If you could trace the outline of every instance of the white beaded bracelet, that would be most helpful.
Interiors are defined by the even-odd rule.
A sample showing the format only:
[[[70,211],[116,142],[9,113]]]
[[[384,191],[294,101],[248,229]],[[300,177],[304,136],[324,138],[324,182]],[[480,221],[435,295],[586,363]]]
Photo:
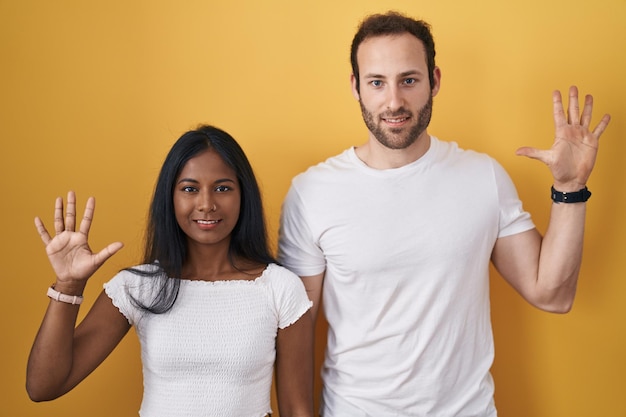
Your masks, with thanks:
[[[56,301],[74,305],[80,305],[83,301],[83,296],[69,295],[61,293],[57,291],[52,287],[48,287],[47,296]]]

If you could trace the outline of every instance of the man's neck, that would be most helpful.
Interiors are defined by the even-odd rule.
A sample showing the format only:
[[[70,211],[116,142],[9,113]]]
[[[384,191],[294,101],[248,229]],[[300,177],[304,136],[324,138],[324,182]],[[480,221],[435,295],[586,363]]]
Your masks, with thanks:
[[[371,168],[380,170],[398,168],[409,164],[419,159],[427,152],[430,147],[430,136],[425,130],[416,141],[408,147],[403,149],[391,149],[383,145],[370,133],[368,142],[355,148],[355,152],[358,158]]]

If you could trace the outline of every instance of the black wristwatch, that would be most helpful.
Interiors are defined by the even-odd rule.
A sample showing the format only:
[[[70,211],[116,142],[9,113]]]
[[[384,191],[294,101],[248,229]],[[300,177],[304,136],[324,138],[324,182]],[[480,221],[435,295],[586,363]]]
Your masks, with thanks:
[[[576,203],[585,202],[591,197],[591,193],[586,186],[578,191],[572,192],[562,192],[555,190],[554,186],[551,187],[551,197],[554,203]]]

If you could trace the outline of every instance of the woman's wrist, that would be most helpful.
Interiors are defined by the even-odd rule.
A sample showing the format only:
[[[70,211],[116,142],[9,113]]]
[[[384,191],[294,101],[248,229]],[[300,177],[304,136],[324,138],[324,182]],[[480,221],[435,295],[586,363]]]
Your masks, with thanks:
[[[56,290],[52,286],[48,288],[47,295],[50,298],[58,302],[74,305],[80,305],[83,301],[83,295],[70,295],[62,293]]]
[[[51,288],[60,293],[72,296],[82,296],[85,288],[86,284],[85,282],[73,282],[61,281],[57,280],[54,284],[51,285]]]

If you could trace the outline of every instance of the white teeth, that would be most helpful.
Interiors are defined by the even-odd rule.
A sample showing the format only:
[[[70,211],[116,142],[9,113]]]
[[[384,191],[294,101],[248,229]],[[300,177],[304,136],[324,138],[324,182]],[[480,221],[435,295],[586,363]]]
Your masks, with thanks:
[[[214,224],[218,222],[219,221],[213,220],[214,221],[204,220],[197,220],[197,223],[202,224],[208,225],[210,224]]]
[[[406,118],[401,118],[399,119],[387,119],[388,122],[394,123],[398,123],[406,120]]]

